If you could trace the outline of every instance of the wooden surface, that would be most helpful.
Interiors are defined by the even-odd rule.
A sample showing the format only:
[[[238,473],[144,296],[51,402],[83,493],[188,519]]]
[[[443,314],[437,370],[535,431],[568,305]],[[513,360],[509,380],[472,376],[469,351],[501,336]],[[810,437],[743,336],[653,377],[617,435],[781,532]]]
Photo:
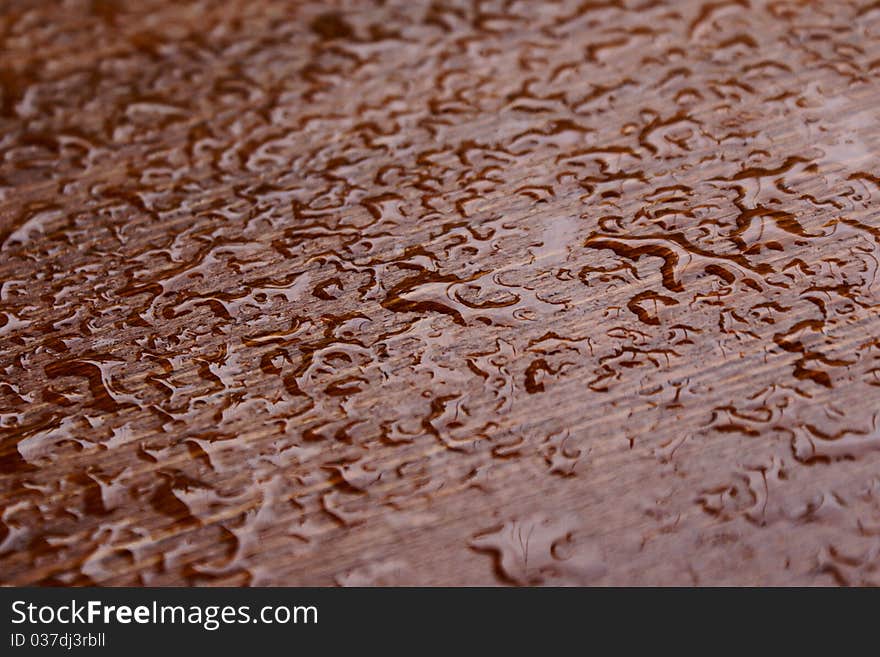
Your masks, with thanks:
[[[729,584],[808,585],[880,583],[880,3],[831,1],[291,2],[68,1],[1,0],[0,7],[0,581],[6,584],[355,584]]]

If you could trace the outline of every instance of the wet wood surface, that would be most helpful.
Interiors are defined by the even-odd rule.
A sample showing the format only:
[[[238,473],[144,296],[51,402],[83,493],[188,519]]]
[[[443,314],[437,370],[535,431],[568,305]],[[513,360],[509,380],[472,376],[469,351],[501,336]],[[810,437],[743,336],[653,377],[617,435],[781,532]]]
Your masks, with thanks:
[[[701,1],[417,2],[144,2],[0,0],[0,582],[5,584],[108,585],[880,584],[880,4],[875,2]]]

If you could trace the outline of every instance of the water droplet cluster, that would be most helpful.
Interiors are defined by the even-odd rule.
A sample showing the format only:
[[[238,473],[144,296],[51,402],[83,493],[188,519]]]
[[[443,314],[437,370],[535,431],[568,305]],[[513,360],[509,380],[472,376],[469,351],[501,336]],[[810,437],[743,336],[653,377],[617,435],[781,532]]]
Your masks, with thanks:
[[[0,581],[9,584],[880,584],[880,103],[880,8],[877,3],[720,0],[275,2],[9,2],[0,16]]]

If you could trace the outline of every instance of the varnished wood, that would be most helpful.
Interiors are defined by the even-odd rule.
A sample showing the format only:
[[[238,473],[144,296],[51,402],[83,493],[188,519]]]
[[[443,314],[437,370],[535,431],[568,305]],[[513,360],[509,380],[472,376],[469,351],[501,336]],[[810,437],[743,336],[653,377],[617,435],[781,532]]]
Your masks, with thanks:
[[[880,214],[880,6],[870,2],[653,1],[437,2],[3,1],[0,6],[0,577],[3,584],[467,585],[482,584],[718,584],[811,585],[880,583]]]

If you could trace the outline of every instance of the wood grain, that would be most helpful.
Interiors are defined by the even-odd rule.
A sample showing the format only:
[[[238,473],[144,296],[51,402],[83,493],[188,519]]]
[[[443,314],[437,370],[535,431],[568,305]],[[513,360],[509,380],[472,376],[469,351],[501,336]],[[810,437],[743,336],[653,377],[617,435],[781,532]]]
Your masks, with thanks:
[[[2,584],[201,585],[812,585],[880,583],[880,130],[880,4],[868,2],[634,0],[533,2],[3,1],[0,10],[0,578]]]

